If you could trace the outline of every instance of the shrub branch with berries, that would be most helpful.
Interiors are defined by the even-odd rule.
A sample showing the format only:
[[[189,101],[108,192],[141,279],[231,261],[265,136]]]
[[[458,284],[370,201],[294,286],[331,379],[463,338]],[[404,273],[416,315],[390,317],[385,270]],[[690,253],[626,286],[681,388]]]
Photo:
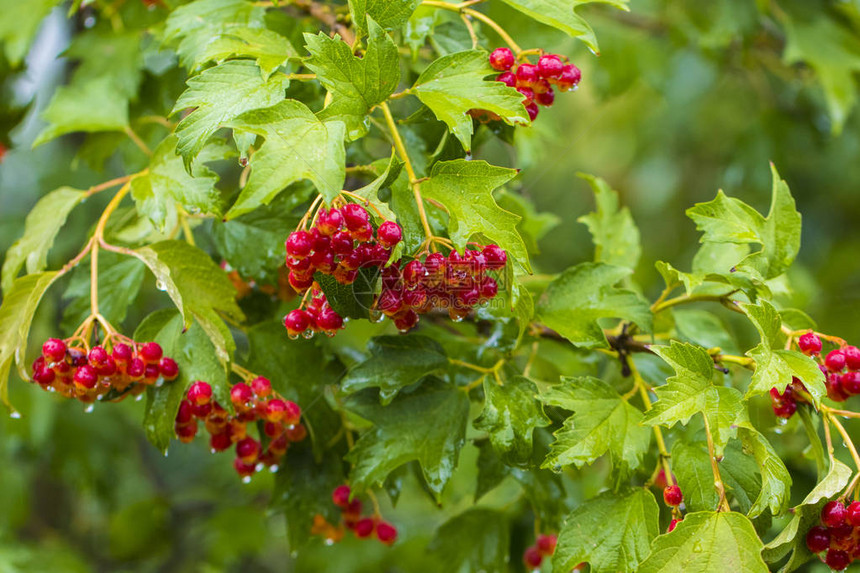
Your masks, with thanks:
[[[118,22],[131,26],[120,39],[147,53],[147,81],[162,81],[160,96],[128,94],[110,79],[121,64],[105,65],[83,49],[69,50],[88,74],[103,73],[105,94],[82,89],[78,71],[50,103],[38,144],[72,132],[120,137],[125,173],[84,190],[61,187],[39,201],[3,262],[0,316],[0,398],[16,416],[6,383],[14,365],[18,376],[100,415],[109,402],[145,397],[143,431],[160,452],[234,451],[232,468],[242,481],[274,480],[273,510],[285,514],[291,550],[373,537],[394,563],[402,546],[427,546],[432,564],[422,571],[534,570],[612,572],[792,571],[815,558],[840,571],[860,556],[860,458],[848,429],[860,415],[860,351],[775,295],[800,248],[800,218],[787,185],[773,168],[772,203],[767,215],[724,193],[687,211],[703,238],[689,273],[658,261],[665,288],[648,300],[639,285],[640,234],[607,182],[585,174],[598,208],[582,218],[594,238],[594,257],[554,275],[534,274],[529,258],[554,219],[538,212],[521,190],[517,170],[488,163],[481,144],[496,138],[515,150],[543,108],[587,80],[567,57],[519,45],[481,0],[455,3],[434,0],[336,3],[232,0],[73,3],[72,17],[95,19],[76,38],[112,44]],[[507,7],[580,38],[596,52],[593,32],[569,5],[531,0],[504,0]],[[84,202],[100,208],[74,257],[49,271],[48,253],[70,214]],[[37,309],[52,287],[70,299],[39,352],[29,334]],[[788,437],[809,447],[802,464],[819,485],[803,489],[782,460]],[[137,301],[152,312],[141,320],[126,310]],[[162,70],[155,53],[176,56]]]

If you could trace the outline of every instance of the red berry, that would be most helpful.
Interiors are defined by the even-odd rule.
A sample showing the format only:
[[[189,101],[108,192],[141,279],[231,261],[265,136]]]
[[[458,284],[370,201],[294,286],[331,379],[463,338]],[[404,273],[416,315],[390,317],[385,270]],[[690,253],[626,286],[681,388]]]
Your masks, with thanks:
[[[843,354],[845,358],[847,368],[850,370],[860,370],[860,349],[854,346],[849,346],[843,349]]]
[[[341,508],[347,508],[349,504],[349,500],[351,492],[350,486],[346,485],[340,485],[333,490],[332,495],[332,500],[335,505]]]
[[[44,357],[53,362],[59,361],[65,358],[66,351],[67,347],[64,341],[56,338],[50,338],[45,341],[42,347],[42,353]]]
[[[516,71],[516,76],[519,84],[524,85],[528,85],[532,83],[537,82],[540,78],[538,71],[538,67],[536,65],[528,64],[520,64]]]
[[[391,248],[401,241],[402,237],[402,231],[399,225],[392,221],[386,221],[380,225],[377,231],[377,239],[379,243],[386,247]]]
[[[680,487],[677,485],[672,485],[666,487],[663,492],[664,502],[669,506],[675,507],[680,505],[682,503],[683,499],[682,493]]]
[[[326,274],[332,273],[336,267],[334,259],[334,253],[329,250],[319,250],[314,252],[310,257],[310,264],[316,269]]]
[[[517,91],[522,95],[524,99],[524,103],[526,106],[533,101],[535,95],[533,90],[528,87],[516,87]]]
[[[206,382],[200,381],[195,381],[190,387],[187,394],[188,399],[193,404],[200,405],[204,405],[210,402],[212,395],[212,386]]]
[[[163,355],[162,347],[158,343],[150,342],[142,345],[139,352],[139,356],[147,363],[155,363],[159,362]]]
[[[308,277],[304,277],[292,271],[288,274],[288,280],[291,287],[298,292],[304,292],[313,285],[314,280],[312,275]]]
[[[797,403],[793,400],[784,400],[786,401],[775,402],[772,406],[775,415],[780,418],[788,419],[797,411]]]
[[[500,74],[496,77],[496,81],[502,82],[509,87],[516,87],[516,77],[513,73],[509,72],[505,72]]]
[[[502,71],[508,70],[515,64],[515,58],[513,53],[509,48],[501,47],[496,49],[490,54],[489,59],[490,64],[495,70]]]
[[[192,411],[195,417],[203,419],[207,417],[213,410],[213,406],[211,402],[204,404],[196,404],[192,403]]]
[[[550,89],[544,92],[536,94],[535,99],[536,103],[545,106],[549,107],[554,103],[555,95],[552,89]]]
[[[402,308],[403,304],[402,296],[400,291],[387,289],[381,292],[377,301],[377,309],[387,315],[394,315]]]
[[[307,431],[304,425],[300,424],[297,424],[292,427],[287,429],[285,433],[286,438],[291,442],[299,442],[303,440],[307,437]]]
[[[78,368],[73,377],[75,384],[88,389],[91,389],[95,387],[98,381],[98,375],[95,369],[89,365],[83,365]]]
[[[816,334],[809,332],[802,335],[798,338],[798,347],[804,354],[813,355],[820,353],[822,346],[821,340]]]
[[[285,244],[285,251],[291,256],[297,259],[301,259],[306,257],[310,254],[313,244],[313,237],[308,231],[300,230],[290,234]]]
[[[343,327],[343,318],[330,308],[321,310],[316,319],[316,325],[323,331],[332,333]]]
[[[367,211],[362,205],[351,203],[342,207],[341,212],[343,216],[346,227],[351,231],[359,231],[368,225],[369,221],[369,215]]]
[[[279,422],[283,420],[287,409],[287,405],[285,401],[277,398],[268,401],[265,406],[265,415],[267,419],[272,422]]]
[[[284,325],[287,331],[290,336],[298,336],[307,330],[310,325],[310,320],[307,312],[300,309],[296,309],[287,314],[284,318]]]
[[[825,562],[827,566],[836,571],[841,571],[848,567],[851,562],[851,557],[844,551],[833,549],[829,549],[825,557]]]
[[[144,374],[146,369],[146,365],[142,359],[135,357],[129,362],[127,367],[126,372],[129,377],[133,379],[137,379],[142,378]]]
[[[166,380],[171,380],[175,379],[178,375],[178,365],[174,359],[166,357],[160,361],[159,365],[159,369],[162,377]]]
[[[480,295],[482,299],[492,299],[497,295],[498,291],[498,284],[493,278],[489,277],[484,277],[481,283],[480,288]]]
[[[106,359],[102,362],[98,363],[94,363],[98,375],[104,377],[109,377],[115,374],[117,370],[117,365],[113,358],[107,355],[106,354]]]
[[[416,286],[424,279],[427,272],[425,267],[419,260],[413,260],[405,265],[402,272],[402,278],[407,288]]]
[[[250,464],[245,462],[240,458],[235,458],[233,463],[235,471],[243,478],[247,478],[251,476],[255,473],[256,469],[255,464]]]
[[[844,524],[847,516],[847,510],[842,502],[834,500],[827,503],[822,509],[820,516],[821,523],[826,526],[832,528],[838,527]]]
[[[545,78],[556,78],[562,75],[564,65],[558,55],[552,54],[548,54],[540,57],[537,67],[540,75]]]
[[[316,224],[316,228],[324,235],[330,236],[340,229],[344,222],[344,218],[340,210],[333,208],[329,210],[321,209]]]
[[[849,394],[854,395],[860,394],[860,372],[854,371],[850,371],[841,375],[840,380],[843,390]]]
[[[330,246],[331,251],[336,255],[347,255],[353,251],[353,240],[347,231],[339,231],[332,236]]]
[[[667,529],[667,533],[669,533],[673,531],[681,520],[679,519],[672,519]]]
[[[109,358],[107,351],[101,346],[94,346],[90,351],[88,355],[88,359],[91,364],[100,364],[105,362]]]
[[[231,401],[235,407],[240,409],[246,407],[248,403],[252,401],[254,397],[254,394],[252,390],[247,384],[241,382],[234,385],[231,389]]]
[[[401,332],[407,332],[416,326],[419,321],[419,316],[414,310],[410,309],[405,312],[401,311],[394,319],[394,326]]]
[[[152,383],[157,380],[160,375],[160,371],[158,363],[154,363],[150,364],[147,364],[144,371],[144,378],[146,383]]]
[[[193,417],[193,408],[191,403],[187,400],[183,400],[180,404],[176,415],[175,422],[178,424],[186,424],[192,421]]]
[[[486,260],[487,268],[490,270],[499,270],[505,267],[507,259],[507,256],[505,251],[497,245],[493,244],[484,246],[482,253]]]
[[[852,526],[860,526],[860,501],[855,501],[848,505],[846,510],[847,512],[846,518],[848,523]]]
[[[266,377],[258,376],[252,381],[250,386],[252,390],[257,397],[268,397],[272,392],[272,388],[271,383]]]
[[[344,519],[351,519],[355,521],[359,518],[362,510],[362,504],[360,500],[354,499],[344,508],[343,513]]]
[[[378,540],[387,545],[391,545],[395,542],[397,534],[396,528],[391,524],[381,520],[376,526],[376,533]]]
[[[198,427],[196,423],[195,424],[191,424],[175,425],[175,432],[177,436],[183,443],[187,443],[193,440],[197,433]]]
[[[71,366],[76,367],[82,366],[88,363],[86,355],[82,350],[75,348],[68,348],[67,353]]]
[[[565,66],[560,77],[558,78],[557,83],[560,90],[564,92],[569,90],[580,82],[581,78],[581,72],[575,65],[571,64]]]
[[[283,416],[283,423],[288,426],[293,426],[299,423],[301,416],[301,409],[295,402],[289,401],[285,401],[285,408]]]
[[[123,343],[119,343],[113,346],[111,354],[117,364],[127,364],[133,359],[133,352],[131,347]]]
[[[551,556],[555,551],[557,543],[557,535],[539,535],[536,540],[536,547],[543,556]]]
[[[830,535],[826,527],[816,526],[809,530],[806,536],[806,542],[807,546],[812,553],[819,553],[829,548],[830,544]]]
[[[40,366],[34,367],[32,378],[35,382],[43,386],[47,386],[54,382],[56,376],[55,371],[42,365]]]
[[[213,452],[221,452],[227,450],[232,445],[232,441],[228,433],[225,432],[223,433],[212,434],[210,438],[210,447]]]
[[[375,521],[371,518],[361,518],[356,524],[354,530],[355,533],[358,538],[366,538],[371,536],[374,532],[375,526]]]
[[[247,464],[252,464],[256,462],[261,449],[260,443],[252,437],[247,437],[236,443],[236,449],[237,457]]]
[[[534,569],[540,567],[543,557],[539,551],[536,546],[529,546],[525,551],[523,557],[523,561],[527,568]]]
[[[846,358],[842,350],[837,349],[828,353],[825,359],[825,366],[832,372],[841,372],[844,368],[846,364]]]

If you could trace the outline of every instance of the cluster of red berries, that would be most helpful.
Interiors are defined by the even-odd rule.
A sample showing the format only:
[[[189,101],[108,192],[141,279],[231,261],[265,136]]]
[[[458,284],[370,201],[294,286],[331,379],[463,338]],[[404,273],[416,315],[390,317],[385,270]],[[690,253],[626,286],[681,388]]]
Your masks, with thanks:
[[[391,251],[402,239],[402,229],[393,221],[384,221],[376,230],[376,236],[374,241],[374,231],[368,211],[359,204],[352,203],[339,208],[321,209],[311,230],[298,230],[290,234],[285,243],[286,255],[286,266],[290,269],[289,283],[298,292],[304,292],[313,285],[315,271],[332,276],[342,284],[351,284],[357,279],[359,268],[384,265],[390,259]]]
[[[340,485],[332,491],[332,502],[341,510],[342,524],[339,528],[327,523],[322,516],[317,516],[311,534],[323,535],[332,542],[342,539],[344,527],[351,530],[358,539],[367,539],[375,536],[382,544],[391,545],[395,542],[397,535],[397,530],[392,524],[381,519],[378,515],[362,516],[362,502],[356,499],[350,500],[351,490],[348,485]]]
[[[801,352],[818,360],[819,367],[826,377],[825,382],[828,397],[837,402],[842,402],[854,395],[860,395],[860,349],[841,342],[840,347],[830,351],[822,358],[823,343],[820,336],[813,332],[806,332],[797,339],[797,347]],[[807,403],[808,392],[802,381],[794,377],[783,393],[779,393],[775,388],[770,391],[773,411],[777,417],[788,419],[796,412],[798,403]]]
[[[524,97],[524,104],[531,120],[535,120],[539,112],[538,104],[549,107],[553,104],[555,97],[554,87],[562,92],[576,88],[581,79],[581,71],[573,64],[566,64],[560,56],[555,54],[545,54],[540,56],[537,65],[528,62],[518,63],[512,51],[507,48],[497,48],[488,56],[491,66],[502,73],[495,79],[518,90]]]
[[[376,310],[391,318],[398,329],[404,333],[418,324],[420,314],[425,314],[436,308],[446,309],[453,321],[462,321],[476,305],[488,302],[498,294],[498,285],[495,279],[488,275],[486,271],[498,271],[504,268],[507,260],[506,252],[497,245],[491,244],[484,246],[476,245],[476,249],[467,248],[462,255],[453,249],[446,258],[442,253],[431,253],[422,261],[412,260],[400,269],[398,264],[384,269],[382,273],[382,290],[375,303]]]
[[[304,308],[293,310],[285,316],[283,322],[290,338],[295,339],[300,335],[310,339],[316,332],[322,332],[329,336],[334,336],[339,329],[343,328],[344,321],[342,317],[333,310],[327,300],[326,295],[317,289],[311,290],[311,296]]]
[[[83,347],[70,347],[65,340],[50,338],[42,345],[42,355],[32,364],[32,379],[45,390],[59,393],[68,398],[74,398],[89,404],[115,390],[107,399],[119,399],[129,394],[138,396],[149,386],[155,385],[162,381],[175,379],[178,374],[178,365],[173,359],[163,356],[163,350],[159,344],[152,342],[140,344],[129,340],[132,344],[117,343],[110,346],[110,352],[103,346],[95,346],[88,350]]]
[[[538,569],[545,557],[551,557],[555,551],[557,543],[557,536],[553,534],[546,535],[542,534],[537,536],[535,544],[525,549],[523,556],[523,561],[527,569],[531,570]]]
[[[234,461],[234,469],[246,482],[257,471],[266,466],[275,471],[281,458],[285,455],[290,443],[303,440],[307,434],[305,427],[300,424],[301,410],[298,405],[281,397],[274,392],[268,379],[258,376],[250,384],[238,383],[232,387],[230,397],[235,410],[235,415],[230,414],[212,397],[212,385],[198,380],[189,387],[185,399],[181,403],[175,419],[175,431],[178,438],[185,443],[192,441],[198,430],[198,420],[203,420],[210,437],[210,446],[213,453],[224,451],[235,444],[236,457]],[[263,436],[258,440],[248,435],[248,424],[255,424],[259,421],[263,422]]]
[[[860,501],[855,501],[846,507],[841,501],[829,501],[822,509],[820,516],[820,525],[811,528],[806,536],[806,544],[811,552],[820,555],[826,551],[822,559],[832,570],[841,571],[845,569],[855,560],[860,559]]]

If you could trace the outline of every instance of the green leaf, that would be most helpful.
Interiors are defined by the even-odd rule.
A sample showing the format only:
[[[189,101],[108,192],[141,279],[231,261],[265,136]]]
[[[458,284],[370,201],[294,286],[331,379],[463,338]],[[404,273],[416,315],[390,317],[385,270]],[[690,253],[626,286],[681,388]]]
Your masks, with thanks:
[[[287,537],[292,550],[301,549],[310,539],[315,516],[322,515],[330,524],[339,524],[341,517],[340,510],[331,501],[331,493],[335,488],[343,483],[342,464],[336,453],[330,450],[320,462],[316,461],[310,448],[301,443],[290,448],[288,463],[280,464],[276,475],[272,503],[274,509],[282,511],[287,519]]]
[[[782,59],[789,65],[801,62],[808,64],[814,71],[823,89],[828,111],[832,122],[831,131],[834,135],[840,134],[844,124],[857,101],[857,88],[854,74],[860,70],[860,42],[855,31],[838,17],[829,17],[827,12],[820,12],[811,7],[799,14],[784,11],[782,21],[785,27],[786,43]]]
[[[435,340],[419,335],[408,336],[382,336],[371,339],[368,345],[370,357],[357,365],[348,372],[341,382],[341,388],[344,392],[351,393],[374,387],[379,388],[380,398],[383,404],[389,404],[401,389],[418,382],[430,374],[437,373],[448,366],[448,360],[444,350]]]
[[[279,319],[262,322],[247,331],[250,353],[248,365],[253,371],[270,379],[274,389],[284,397],[297,403],[302,409],[302,420],[313,442],[315,455],[321,459],[331,440],[342,428],[341,416],[333,410],[325,398],[325,387],[336,384],[342,373],[342,367],[339,363],[332,361],[326,350],[316,341],[302,339],[289,340]]]
[[[772,563],[782,560],[790,552],[791,556],[781,570],[786,572],[794,570],[813,557],[806,545],[805,538],[807,533],[812,526],[820,524],[819,518],[821,509],[826,502],[840,494],[847,485],[853,473],[849,467],[833,458],[828,473],[805,498],[802,503],[793,509],[794,516],[785,528],[771,541],[764,547],[763,556],[765,560]]]
[[[217,312],[222,312],[237,322],[244,318],[235,300],[236,291],[225,272],[216,265],[205,252],[183,241],[166,240],[135,250],[136,256],[146,264],[155,276],[158,288],[166,291],[182,315],[185,328],[191,327],[192,318],[200,324],[214,344],[220,360],[224,363],[230,362],[234,345],[232,337]]]
[[[187,170],[209,139],[218,129],[246,111],[273,106],[284,99],[285,91],[289,84],[287,75],[276,73],[267,79],[263,78],[260,68],[253,62],[245,60],[234,60],[206,70],[199,75],[188,80],[188,86],[178,99],[170,115],[175,115],[189,108],[194,108],[176,127],[175,133],[178,138],[177,151],[182,156]]]
[[[706,348],[720,347],[724,353],[738,354],[737,344],[720,318],[712,312],[695,309],[673,309],[673,316],[677,332],[683,340],[691,342]]]
[[[653,542],[651,554],[641,565],[638,573],[724,573],[728,571],[760,572],[767,573],[768,569],[760,554],[763,546],[751,522],[741,514],[733,512],[698,512],[687,514],[671,533],[657,537]]]
[[[305,66],[315,73],[319,81],[332,95],[332,102],[318,114],[322,120],[341,120],[347,127],[347,135],[353,141],[367,132],[365,117],[371,108],[384,101],[394,92],[400,80],[399,52],[396,45],[383,29],[368,17],[369,39],[364,57],[360,58],[353,55],[351,47],[338,37],[332,38],[325,34],[305,34],[306,47],[311,57],[305,60]]]
[[[124,321],[128,310],[135,300],[141,288],[146,271],[145,265],[139,260],[107,251],[100,251],[98,269],[99,311],[112,325],[119,326]],[[72,332],[90,315],[90,294],[91,286],[89,265],[80,265],[75,270],[62,298],[70,302],[64,311],[61,326],[65,331]]]
[[[741,394],[735,388],[713,385],[715,370],[713,360],[705,349],[691,344],[672,341],[670,346],[650,346],[651,350],[672,367],[677,374],[667,380],[667,384],[653,389],[658,399],[650,410],[645,414],[644,423],[651,425],[664,425],[670,427],[679,422],[686,425],[692,416],[701,412],[707,419],[714,442],[717,456],[721,456],[726,445],[735,432],[734,426],[747,421],[747,415]]]
[[[253,155],[250,163],[252,171],[247,184],[226,216],[228,220],[249,212],[264,204],[268,204],[289,185],[305,179],[310,180],[328,202],[338,196],[343,188],[345,177],[344,124],[338,121],[321,122],[302,102],[286,99],[273,107],[251,111],[227,123],[231,127],[265,136],[265,142]]]
[[[4,14],[0,22],[0,40],[5,56],[14,67],[18,67],[26,56],[43,20],[61,0],[30,0],[26,2],[21,2],[17,0],[0,0],[0,13]]]
[[[368,200],[370,204],[377,208],[386,220],[395,220],[396,216],[386,203],[380,200],[378,196],[379,191],[385,188],[390,188],[399,177],[404,164],[401,160],[397,158],[396,154],[392,149],[392,153],[388,161],[381,160],[374,162],[373,166],[379,174],[372,182],[352,192],[353,193]],[[383,171],[381,165],[386,165]]]
[[[505,380],[503,384],[499,384],[493,376],[485,376],[483,384],[485,398],[482,414],[474,421],[474,427],[478,430],[487,432],[493,446],[508,465],[524,465],[531,459],[533,448],[533,428],[547,426],[550,422],[537,399],[538,389],[534,382],[523,376],[517,376]]]
[[[104,77],[84,82],[58,88],[41,117],[49,124],[39,134],[33,143],[34,147],[66,134],[76,132],[124,131],[129,125],[127,100],[116,97],[116,88],[112,78]]]
[[[65,223],[69,213],[85,198],[85,192],[68,187],[62,187],[49,193],[40,199],[26,217],[24,235],[15,242],[8,250],[2,267],[2,291],[7,294],[22,267],[26,265],[27,274],[39,272],[47,267],[47,256],[59,231]]]
[[[552,568],[555,573],[568,572],[582,562],[589,562],[591,573],[624,573],[636,571],[648,553],[651,540],[659,534],[659,509],[653,495],[647,489],[637,488],[623,494],[605,492],[581,505],[569,515],[559,534],[556,551],[552,558]]]
[[[771,279],[784,273],[794,261],[800,246],[801,219],[787,185],[772,166],[773,187],[770,211],[766,218],[740,200],[728,197],[720,190],[713,201],[699,204],[687,210],[687,215],[696,222],[697,228],[704,233],[702,242],[746,244],[761,244],[761,250],[748,255],[739,262],[736,268],[749,271],[765,279]]]
[[[683,493],[685,507],[689,512],[712,510],[716,510],[719,502],[719,497],[715,489],[713,473],[706,444],[703,449],[702,442],[688,443],[678,440],[671,447],[672,465],[672,470]]]
[[[705,279],[704,274],[700,273],[687,273],[674,268],[670,263],[662,261],[658,261],[655,266],[662,277],[667,287],[678,286],[683,285],[687,294],[691,294],[696,287],[701,285]]]
[[[101,79],[106,79],[114,85],[113,96],[126,102],[137,97],[143,75],[144,58],[141,43],[142,35],[140,31],[117,32],[92,29],[73,36],[72,42],[64,56],[78,62],[71,83],[75,85],[81,85]]]
[[[765,436],[753,428],[745,425],[738,429],[738,436],[743,444],[744,452],[753,456],[758,466],[761,477],[761,490],[748,514],[752,518],[756,517],[769,508],[773,515],[780,515],[788,508],[792,478],[784,463]]]
[[[277,284],[279,270],[284,264],[284,239],[296,228],[300,217],[291,213],[292,206],[307,198],[312,188],[308,187],[291,195],[288,201],[277,201],[271,205],[258,208],[251,212],[225,222],[216,221],[213,225],[213,239],[221,256],[243,277],[249,277],[259,282],[270,284]],[[254,249],[248,249],[248,245],[254,245]]]
[[[538,212],[530,199],[519,194],[502,190],[496,194],[497,203],[504,209],[522,217],[517,226],[517,230],[523,239],[530,254],[540,252],[538,243],[547,233],[558,226],[562,219],[557,214],[549,212]]]
[[[750,385],[747,391],[747,397],[758,394],[764,394],[775,388],[781,393],[785,391],[786,386],[790,384],[794,375],[804,383],[817,408],[822,397],[826,396],[825,377],[814,360],[797,351],[784,349],[785,337],[781,330],[782,323],[779,314],[771,304],[763,300],[759,305],[741,303],[742,308],[758,331],[762,342],[746,354],[755,360],[756,366]]]
[[[201,326],[196,322],[186,329],[182,316],[174,309],[163,309],[148,316],[135,330],[135,341],[157,341],[164,350],[165,355],[174,358],[179,366],[179,376],[173,381],[165,382],[160,386],[147,388],[147,400],[143,425],[148,440],[163,453],[167,452],[170,441],[174,436],[174,427],[177,410],[191,384],[198,380],[207,381],[213,388],[214,394],[221,404],[229,405],[229,387],[226,368],[219,357],[216,349]]]
[[[457,159],[452,161],[441,161],[434,164],[428,181],[421,184],[422,197],[438,201],[445,206],[449,214],[448,230],[451,238],[460,250],[476,235],[482,235],[505,249],[523,272],[531,272],[526,246],[516,229],[519,217],[499,207],[492,195],[493,191],[516,177],[516,170],[489,165],[486,161]]]
[[[391,471],[411,461],[419,461],[427,485],[438,501],[457,464],[459,452],[464,443],[469,401],[464,392],[441,383],[428,381],[410,393],[402,393],[388,406],[381,406],[375,392],[365,392],[354,395],[346,402],[348,409],[371,422],[374,427],[362,435],[345,459],[353,464],[350,483],[360,490],[382,483]]]
[[[27,275],[15,280],[0,304],[0,401],[11,410],[13,409],[8,399],[8,379],[13,361],[17,363],[19,376],[25,380],[29,378],[24,360],[28,335],[33,318],[41,298],[57,276],[57,272],[43,272]]]
[[[362,35],[368,31],[367,18],[368,16],[382,28],[386,30],[395,30],[405,23],[420,4],[420,0],[349,0],[349,8],[353,23]]]
[[[157,146],[152,155],[147,173],[131,180],[131,193],[139,213],[148,217],[158,229],[163,230],[169,214],[174,208],[174,203],[179,203],[187,212],[219,216],[222,212],[222,201],[220,193],[215,186],[219,179],[218,174],[201,164],[193,166],[190,173],[185,169],[182,159],[175,154],[178,139],[175,135],[170,135]],[[202,152],[201,163],[224,157],[226,148],[221,145],[207,145]]]
[[[631,469],[637,468],[650,445],[651,430],[640,425],[643,415],[641,411],[627,402],[611,387],[599,379],[588,376],[575,378],[562,378],[562,383],[553,387],[540,398],[545,404],[560,407],[575,413],[564,422],[563,427],[555,433],[556,440],[552,445],[551,453],[542,464],[542,468],[552,468],[570,464],[580,467],[593,462],[609,451],[614,464],[622,464]]]
[[[496,73],[489,64],[487,52],[471,50],[444,56],[436,60],[422,72],[410,91],[432,110],[438,119],[446,124],[468,152],[471,148],[471,137],[473,133],[473,118],[467,113],[472,109],[489,111],[497,115],[508,124],[528,124],[529,119],[522,102],[522,97],[516,90],[496,81],[483,79]]]
[[[580,172],[579,177],[587,181],[595,194],[596,211],[581,217],[577,220],[587,226],[592,235],[595,246],[594,261],[635,269],[641,256],[640,234],[627,207],[619,208],[619,197],[617,192],[611,189],[604,179]]]
[[[373,305],[379,274],[378,267],[361,267],[353,284],[345,285],[337,281],[333,276],[324,274],[319,272],[315,273],[314,278],[325,295],[331,307],[336,313],[345,318],[360,319],[370,319],[370,310]]]
[[[488,508],[471,508],[453,517],[440,526],[427,550],[439,559],[443,571],[450,573],[461,573],[478,571],[495,572],[506,571],[509,555],[510,532],[508,519],[503,512]]]
[[[647,331],[651,330],[653,320],[648,303],[641,296],[630,290],[614,287],[617,283],[631,274],[631,270],[602,263],[582,263],[568,269],[551,282],[538,301],[537,314],[539,320],[577,346],[585,348],[607,348],[608,344],[598,320],[606,318],[618,318],[633,321]]]
[[[187,67],[194,68],[211,61],[219,64],[230,58],[248,58],[254,60],[260,68],[265,79],[291,60],[300,60],[300,56],[288,39],[273,31],[267,29],[235,27],[231,27],[209,41],[204,48],[184,62]]]
[[[565,32],[570,36],[582,40],[593,53],[599,54],[597,42],[593,31],[589,24],[575,12],[578,7],[585,4],[598,3],[606,4],[627,11],[627,0],[503,0],[510,6],[536,20]]]

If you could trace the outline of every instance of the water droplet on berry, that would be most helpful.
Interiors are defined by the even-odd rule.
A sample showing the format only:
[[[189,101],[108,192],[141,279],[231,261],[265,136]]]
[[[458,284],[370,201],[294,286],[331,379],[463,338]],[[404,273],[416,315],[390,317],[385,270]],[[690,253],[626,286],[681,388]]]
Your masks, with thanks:
[[[138,402],[142,400],[143,398],[143,394],[140,394],[135,397],[135,401]]]
[[[456,317],[452,317],[451,320],[456,323],[462,322],[464,319],[464,317],[460,316],[454,316]]]
[[[296,334],[289,333],[287,337],[292,340],[296,340],[300,337],[298,336],[300,335]]]
[[[314,331],[310,329],[308,329],[302,333],[302,337],[306,339],[312,339],[314,335]]]
[[[279,467],[277,464],[272,464],[274,465],[269,466],[269,470],[271,473],[275,473],[278,471]]]
[[[380,311],[374,309],[369,311],[369,320],[374,323],[378,323],[385,319],[384,314]]]
[[[332,338],[336,335],[336,332],[332,331],[326,331],[325,333],[327,337]]]
[[[243,484],[249,484],[251,481],[251,477],[249,476],[243,476],[241,480]]]
[[[84,410],[85,413],[89,413],[93,412],[94,408],[94,404],[89,404]]]
[[[331,546],[334,544],[334,540],[330,538],[326,538],[324,542],[326,546]]]
[[[21,415],[20,412],[16,411],[12,411],[9,415],[10,418],[15,419],[21,419]],[[52,390],[54,389],[52,388],[51,388]]]

